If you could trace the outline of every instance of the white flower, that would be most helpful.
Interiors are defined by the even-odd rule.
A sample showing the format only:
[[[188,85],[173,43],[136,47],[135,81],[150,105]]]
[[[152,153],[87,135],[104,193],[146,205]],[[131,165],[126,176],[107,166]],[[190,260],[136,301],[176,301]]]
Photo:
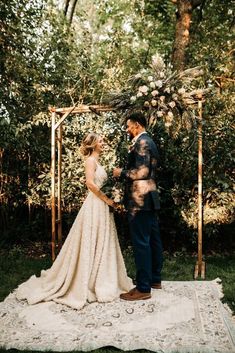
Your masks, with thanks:
[[[185,142],[190,138],[188,137],[184,137],[182,141]]]
[[[167,127],[167,128],[171,126],[172,124],[172,123],[168,121],[166,122],[165,123],[165,127]]]
[[[112,190],[112,195],[114,199],[115,202],[119,203],[121,201],[122,197],[122,191],[120,190],[115,187],[113,187]]]
[[[139,73],[135,75],[135,77],[136,79],[141,78],[141,74]]]
[[[136,96],[138,97],[142,97],[143,95],[143,93],[139,92],[138,92]]]
[[[174,101],[171,101],[169,104],[170,107],[173,108],[177,105],[176,104]]]
[[[169,120],[173,119],[174,116],[172,112],[170,111],[168,111],[167,116],[171,119]]]
[[[149,107],[150,105],[151,104],[147,101],[145,101],[144,104],[145,107]]]
[[[131,96],[130,100],[133,102],[135,102],[137,97],[135,96]]]
[[[151,105],[154,106],[158,105],[157,104],[157,101],[154,99],[151,100]]]
[[[164,92],[169,93],[170,93],[170,88],[168,87],[166,88],[165,88]]]
[[[155,83],[154,82],[150,82],[150,86],[151,88],[155,88]]]
[[[155,90],[151,92],[151,94],[154,98],[157,94],[158,95],[159,92],[156,90]]]
[[[160,72],[159,76],[161,77],[159,78],[164,78],[165,74],[164,72]]]
[[[143,93],[147,93],[149,89],[145,84],[144,86],[140,86],[138,90],[139,90],[139,92]]]
[[[232,15],[233,12],[232,9],[229,9],[228,11],[228,15]]]
[[[160,101],[163,102],[164,102],[165,98],[165,96],[160,96]]]
[[[159,80],[155,81],[155,83],[156,87],[161,88],[162,86],[162,80]]]
[[[178,92],[178,93],[182,95],[182,93],[183,95],[186,91],[183,87],[179,89]]]
[[[178,100],[178,95],[174,93],[175,94],[172,94],[173,101],[174,99],[175,101]]]
[[[121,195],[117,194],[116,194],[114,198],[114,202],[119,203],[121,200]]]
[[[162,117],[163,116],[163,112],[161,111],[157,111],[157,115],[158,117]]]
[[[153,81],[153,76],[148,76],[148,78],[147,78],[149,82]]]

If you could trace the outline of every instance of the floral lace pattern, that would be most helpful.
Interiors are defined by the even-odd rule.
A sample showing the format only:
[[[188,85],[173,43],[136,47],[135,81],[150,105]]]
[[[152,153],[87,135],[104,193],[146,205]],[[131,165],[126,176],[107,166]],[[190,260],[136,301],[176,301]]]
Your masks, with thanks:
[[[146,301],[129,302],[118,299],[112,302],[90,304],[78,311],[67,306],[51,302],[28,305],[26,301],[18,301],[14,293],[10,294],[0,305],[0,346],[7,348],[12,348],[32,350],[41,350],[64,351],[81,350],[86,351],[96,349],[105,346],[114,346],[123,350],[146,349],[163,353],[187,352],[208,353],[235,353],[235,326],[231,314],[222,304],[219,298],[221,294],[220,285],[215,281],[206,281],[204,282],[163,282],[163,290],[153,290],[152,298]]]

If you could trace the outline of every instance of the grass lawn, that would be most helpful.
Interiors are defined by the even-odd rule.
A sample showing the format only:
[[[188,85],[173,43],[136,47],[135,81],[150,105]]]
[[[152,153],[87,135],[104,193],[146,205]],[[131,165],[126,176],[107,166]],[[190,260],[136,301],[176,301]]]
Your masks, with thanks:
[[[39,275],[41,269],[45,269],[49,267],[51,263],[50,257],[48,256],[41,255],[34,257],[29,256],[28,253],[19,248],[15,248],[9,252],[3,251],[0,252],[0,302],[19,284],[33,274]],[[223,301],[227,303],[235,315],[235,254],[231,255],[220,255],[208,256],[205,258],[206,264],[206,280],[211,280],[219,277],[222,281],[224,296]],[[165,257],[163,271],[163,280],[193,280],[193,275],[196,257],[182,253],[173,255],[165,254]],[[129,276],[134,277],[135,271],[131,249],[128,249],[124,254]],[[92,351],[95,353],[107,353],[122,352],[119,350],[112,347],[108,347]],[[145,353],[151,351],[145,350],[136,350],[135,353]],[[18,351],[14,349],[6,351],[9,353],[15,353]],[[0,352],[7,352],[3,349],[0,349]]]

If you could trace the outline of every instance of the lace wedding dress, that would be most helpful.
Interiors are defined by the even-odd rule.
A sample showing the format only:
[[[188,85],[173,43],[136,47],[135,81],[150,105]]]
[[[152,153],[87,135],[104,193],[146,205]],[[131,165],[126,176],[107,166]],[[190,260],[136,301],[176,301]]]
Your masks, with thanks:
[[[33,276],[28,280],[20,285],[16,291],[16,296],[18,300],[26,299],[29,304],[35,304],[44,301],[53,301],[57,303],[64,304],[75,309],[80,309],[88,302],[110,302],[117,298],[121,292],[129,291],[133,286],[131,279],[127,277],[125,266],[118,240],[113,214],[109,212],[109,206],[90,191],[75,220],[63,246],[58,256],[50,269],[41,272],[41,277]],[[100,188],[107,179],[107,174],[102,166],[97,164],[95,175],[95,182]]]

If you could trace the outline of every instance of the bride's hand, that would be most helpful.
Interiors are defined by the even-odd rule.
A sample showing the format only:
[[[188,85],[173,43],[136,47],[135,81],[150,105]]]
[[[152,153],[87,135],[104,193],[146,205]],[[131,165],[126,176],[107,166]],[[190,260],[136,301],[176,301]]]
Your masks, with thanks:
[[[117,208],[117,204],[111,199],[109,199],[107,203],[110,207],[115,208]]]

